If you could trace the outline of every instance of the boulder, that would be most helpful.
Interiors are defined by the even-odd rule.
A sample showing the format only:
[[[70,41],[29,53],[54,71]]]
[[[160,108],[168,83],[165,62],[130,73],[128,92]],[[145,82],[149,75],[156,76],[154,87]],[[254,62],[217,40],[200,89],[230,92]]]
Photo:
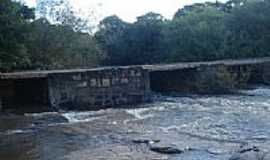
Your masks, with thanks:
[[[174,147],[168,146],[159,146],[155,145],[157,146],[150,146],[150,150],[157,153],[166,154],[180,154],[184,152],[184,151]]]
[[[160,142],[160,140],[156,140],[144,139],[133,139],[132,141],[133,143],[142,144],[152,144]]]

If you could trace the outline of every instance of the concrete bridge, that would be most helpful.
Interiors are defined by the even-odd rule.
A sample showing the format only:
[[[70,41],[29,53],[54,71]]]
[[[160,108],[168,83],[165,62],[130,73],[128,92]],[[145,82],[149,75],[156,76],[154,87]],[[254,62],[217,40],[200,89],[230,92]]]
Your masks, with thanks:
[[[173,64],[155,65],[130,66],[124,67],[109,67],[90,69],[64,70],[40,71],[27,72],[5,73],[0,74],[0,107],[5,109],[14,106],[18,107],[33,106],[46,106],[47,109],[57,109],[61,108],[66,109],[90,110],[111,107],[141,103],[149,101],[151,92],[168,92],[175,91],[180,92],[203,93],[224,93],[231,90],[248,86],[249,84],[258,83],[270,84],[270,58],[261,58],[259,59],[229,60],[206,62],[178,63]]]

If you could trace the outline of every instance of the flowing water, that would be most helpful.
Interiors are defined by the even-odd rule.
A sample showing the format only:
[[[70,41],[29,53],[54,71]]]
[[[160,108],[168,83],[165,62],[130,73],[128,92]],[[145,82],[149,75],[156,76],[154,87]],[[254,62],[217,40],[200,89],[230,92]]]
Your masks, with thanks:
[[[153,103],[135,106],[138,109],[123,108],[84,112],[39,113],[33,114],[21,114],[1,113],[0,118],[0,160],[105,160],[109,159],[120,160],[166,159],[175,160],[228,160],[234,151],[241,145],[248,143],[255,145],[266,151],[270,150],[270,88],[264,87],[259,87],[252,90],[240,91],[242,94],[234,95],[210,96],[197,96],[195,95],[182,97],[172,96],[158,96]],[[172,146],[185,151],[182,154],[172,155],[161,154],[153,152],[149,149],[149,144],[140,144],[132,142],[135,139],[140,139],[159,140],[158,145]]]

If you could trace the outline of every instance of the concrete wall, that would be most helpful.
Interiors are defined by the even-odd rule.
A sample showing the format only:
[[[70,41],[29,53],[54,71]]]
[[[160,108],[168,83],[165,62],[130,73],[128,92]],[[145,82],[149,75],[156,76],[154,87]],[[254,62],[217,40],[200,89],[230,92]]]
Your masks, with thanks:
[[[159,92],[173,92],[206,93],[226,93],[238,88],[243,88],[247,87],[250,83],[263,83],[263,72],[262,74],[263,64],[235,65],[228,65],[218,64],[216,65],[202,65],[195,67],[178,69],[174,70],[166,71],[155,71],[150,73],[150,78],[151,90]]]
[[[48,75],[49,92],[49,96],[50,102],[52,107],[58,107],[66,109],[72,109],[87,110],[98,109],[106,107],[116,107],[124,105],[141,103],[147,101],[149,98],[149,94],[150,90],[149,85],[149,76],[148,72],[140,67],[128,67],[124,68],[112,68],[97,70],[81,72],[67,73],[57,73]]]

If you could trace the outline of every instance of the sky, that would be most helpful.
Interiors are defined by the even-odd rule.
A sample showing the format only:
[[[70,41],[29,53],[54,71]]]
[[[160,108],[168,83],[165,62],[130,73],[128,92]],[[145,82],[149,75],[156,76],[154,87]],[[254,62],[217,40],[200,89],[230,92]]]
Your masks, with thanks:
[[[136,17],[140,16],[146,13],[151,11],[154,12],[159,13],[165,17],[166,18],[171,19],[177,10],[182,7],[189,4],[201,2],[205,2],[206,0],[69,0],[74,8],[81,11],[85,13],[89,12],[91,9],[96,14],[97,20],[98,21],[102,19],[107,16],[113,15],[117,15],[118,16],[125,21],[130,22],[134,22],[136,19]],[[37,0],[25,0],[25,1],[29,6],[34,7],[35,7],[36,3]],[[217,0],[208,0],[206,1],[210,1],[214,2]],[[219,0],[222,1],[227,1],[225,0]]]

